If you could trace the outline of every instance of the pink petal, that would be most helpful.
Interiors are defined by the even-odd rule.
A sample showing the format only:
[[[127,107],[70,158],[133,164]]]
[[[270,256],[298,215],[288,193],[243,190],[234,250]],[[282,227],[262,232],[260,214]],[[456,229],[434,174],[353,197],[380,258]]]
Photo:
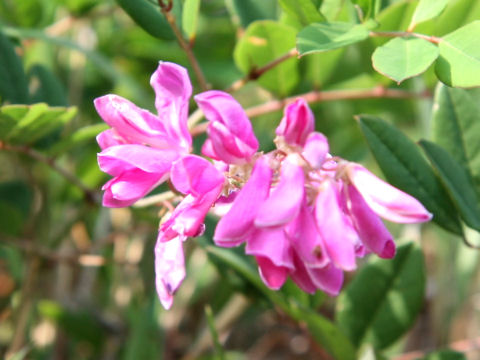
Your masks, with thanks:
[[[249,239],[248,239],[245,252],[247,254],[269,259],[271,263],[276,266],[294,269],[293,268],[292,249],[289,241],[284,232],[283,227],[275,227],[277,228],[258,229],[254,231]]]
[[[353,224],[363,243],[370,250],[374,252],[383,258],[392,258],[395,256],[396,248],[392,237],[388,230],[380,219],[368,206],[361,195],[354,186],[348,185],[346,190],[348,199],[347,204]]]
[[[145,143],[160,148],[178,148],[178,144],[170,138],[164,126],[158,117],[143,109],[138,108],[135,104],[117,95],[107,95],[95,99],[94,104],[97,111],[104,121],[114,129],[123,138],[131,143]]]
[[[315,216],[318,228],[322,236],[329,257],[333,262],[337,266],[344,270],[353,270],[356,268],[355,255],[355,244],[358,240],[358,236],[339,206],[338,191],[333,183],[329,180],[325,180],[318,189],[319,191],[316,199],[315,208]]]
[[[105,191],[103,199],[103,206],[110,207],[120,207],[129,206],[144,196],[166,179],[166,175],[164,174],[147,173],[138,169],[132,169],[108,181],[101,189]]]
[[[432,214],[428,212],[418,200],[385,182],[380,179],[359,164],[351,163],[347,168],[349,180],[351,181],[371,209],[378,215],[388,220],[399,223],[412,223],[429,221],[432,217]]]
[[[323,134],[316,132],[312,132],[308,137],[304,146],[302,154],[312,167],[319,170],[322,166],[328,154],[329,146],[327,138]]]
[[[344,275],[342,270],[337,268],[331,263],[322,268],[305,268],[311,280],[315,287],[323,291],[328,294],[333,296],[337,296],[341,289],[343,282]]]
[[[176,151],[166,150],[161,150],[136,144],[121,145],[113,146],[107,148],[97,155],[99,167],[103,171],[111,175],[116,176],[133,169],[139,169],[148,173],[163,174],[169,171],[172,163],[180,156]]]
[[[167,242],[157,241],[155,248],[155,281],[157,293],[164,308],[168,310],[172,306],[174,294],[185,278],[185,270],[184,257],[181,239],[178,237]]]
[[[266,286],[273,290],[278,290],[282,287],[286,280],[290,271],[288,268],[276,265],[271,262],[268,258],[260,257],[256,257],[258,265],[260,277],[261,277]]]
[[[322,238],[315,222],[315,219],[311,209],[307,206],[306,202],[304,202],[296,219],[292,223],[287,226],[286,231],[295,250],[301,260],[306,266],[313,267],[323,267],[330,261]]]
[[[266,199],[269,192],[272,174],[272,170],[269,166],[267,158],[261,156],[257,161],[253,170],[250,178],[241,190],[227,214],[218,222],[214,237],[215,243],[220,246],[227,247],[236,246],[242,243],[248,236],[253,227],[253,223],[258,211],[258,205]]]
[[[127,144],[127,141],[123,138],[113,129],[108,129],[98,134],[96,138],[97,142],[102,150],[103,150],[109,147],[117,145],[122,145]]]
[[[195,96],[195,100],[210,122],[209,129],[207,130],[212,142],[212,147],[219,158],[224,161],[229,162],[223,157],[226,153],[238,163],[248,161],[258,148],[258,141],[253,132],[252,126],[241,105],[230,95],[224,92],[218,91],[208,91]],[[226,141],[226,145],[221,144]]]
[[[294,262],[295,270],[292,272],[290,274],[291,279],[304,291],[308,293],[313,294],[316,292],[317,288],[313,282],[312,282],[310,274],[307,271],[305,264],[301,260],[298,255],[294,254]]]
[[[295,102],[290,104],[285,108],[284,115],[279,126],[277,127],[276,132],[277,135],[283,136],[288,144],[302,146],[304,145],[308,135],[314,130],[314,122],[315,122],[313,114],[307,103],[303,99],[299,98]]]
[[[293,220],[297,215],[301,206],[304,194],[304,184],[305,176],[302,168],[292,162],[288,158],[283,161],[282,166],[280,180],[277,186],[268,198],[260,207],[254,224],[258,227],[276,226],[281,224],[285,224]]]
[[[193,155],[188,155],[176,161],[172,167],[170,176],[172,182],[176,189],[184,194],[191,194],[195,196],[200,196],[217,187],[224,182],[225,179],[222,173],[217,170],[214,165],[199,156]]]
[[[180,146],[187,151],[190,149],[192,140],[189,132],[187,123],[188,117],[188,109],[189,99],[192,93],[192,86],[186,69],[176,64],[167,62],[160,62],[158,67],[150,79],[150,83],[156,93],[155,105],[160,119],[164,125],[170,137],[176,140]]]
[[[220,160],[220,159],[215,152],[214,148],[213,147],[212,140],[208,138],[207,138],[204,143],[201,151],[203,155],[212,159],[216,160]]]

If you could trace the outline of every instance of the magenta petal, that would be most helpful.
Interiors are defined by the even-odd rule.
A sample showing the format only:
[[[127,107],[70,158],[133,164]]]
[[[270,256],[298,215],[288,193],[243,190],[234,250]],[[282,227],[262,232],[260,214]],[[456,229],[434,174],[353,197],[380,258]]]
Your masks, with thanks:
[[[402,223],[412,223],[429,221],[432,216],[417,199],[385,182],[374,175],[362,166],[358,164],[352,163],[348,165],[348,175],[350,180],[372,210],[378,215],[393,222]]]
[[[127,144],[108,147],[97,155],[99,167],[102,171],[114,176],[120,175],[126,171],[133,169],[139,169],[145,172],[152,173],[159,173],[163,174],[170,171],[171,163],[179,157],[177,151],[161,150],[136,144]]]
[[[304,291],[311,294],[315,293],[317,289],[312,280],[310,275],[307,271],[307,269],[305,265],[298,256],[298,255],[294,253],[294,262],[295,270],[292,272],[290,274],[291,279]]]
[[[215,166],[206,160],[196,155],[188,155],[176,161],[172,167],[170,176],[172,182],[176,189],[184,194],[191,194],[195,196],[200,196],[217,187],[224,182],[224,175],[216,169]]]
[[[174,294],[183,281],[186,275],[185,270],[184,257],[181,238],[176,238],[167,242],[157,241],[155,248],[155,280],[156,288],[160,301],[164,308],[168,310],[172,306]]]
[[[258,148],[258,141],[254,135],[251,123],[240,104],[230,95],[221,91],[208,91],[195,96],[195,100],[210,122],[207,132],[212,142],[211,147],[220,159],[226,162],[237,163],[248,161]]]
[[[248,236],[253,227],[253,223],[258,210],[258,205],[266,199],[269,192],[272,174],[272,170],[269,166],[267,158],[263,157],[258,159],[253,170],[250,178],[241,190],[227,214],[219,221],[214,236],[214,240],[217,245],[227,247],[236,246],[242,243]]]
[[[191,136],[189,132],[187,124],[188,116],[188,107],[189,99],[192,93],[192,88],[188,74],[186,69],[176,64],[167,62],[160,62],[158,67],[150,79],[150,83],[156,93],[155,103],[158,113],[159,118],[166,127],[169,136],[177,141],[182,148],[188,151],[191,145]]]
[[[113,129],[108,129],[98,134],[96,138],[97,142],[102,150],[103,150],[109,147],[118,145],[122,145],[127,143],[127,141],[123,138]]]
[[[316,132],[312,132],[308,137],[304,146],[302,154],[312,167],[316,169],[320,169],[326,158],[329,150],[329,146],[327,138],[323,134]]]
[[[260,207],[255,222],[255,226],[262,227],[275,226],[288,223],[298,214],[304,195],[304,180],[305,176],[302,168],[292,162],[288,158],[283,161],[279,183],[265,202]]]
[[[178,144],[170,138],[164,126],[158,117],[146,110],[139,108],[131,102],[117,95],[107,95],[95,99],[94,104],[97,111],[104,121],[113,128],[114,128],[119,135],[130,143],[145,143],[160,148],[173,148],[178,147]]]
[[[368,249],[374,252],[383,258],[391,258],[395,256],[396,247],[392,237],[388,230],[378,216],[370,209],[354,186],[348,185],[347,189],[348,199],[347,204],[352,220],[353,224],[363,243]]]
[[[283,136],[288,144],[302,146],[304,145],[308,135],[314,130],[314,116],[306,101],[300,98],[290,104],[285,108],[284,115],[279,126],[277,127],[276,132],[277,135]]]
[[[292,249],[289,241],[284,232],[283,227],[275,227],[277,228],[258,229],[252,233],[251,237],[248,239],[245,252],[250,255],[267,258],[276,266],[289,268],[293,269]]]
[[[304,203],[296,219],[292,223],[287,226],[286,230],[293,247],[303,263],[309,267],[323,267],[330,261],[322,238],[315,222],[314,216],[310,208]]]
[[[276,265],[267,258],[261,257],[256,257],[258,265],[260,277],[261,277],[266,286],[273,290],[278,290],[282,287],[286,280],[290,271],[288,268]]]
[[[315,287],[325,292],[330,295],[334,296],[338,295],[341,289],[343,282],[344,275],[342,270],[337,268],[331,263],[326,266],[322,268],[306,268],[306,270],[309,275],[311,280]]]
[[[203,155],[212,159],[216,160],[220,160],[220,159],[215,152],[211,139],[207,138],[204,143],[201,151]]]
[[[323,239],[329,257],[337,267],[347,271],[356,269],[355,254],[355,243],[358,242],[358,236],[339,206],[338,191],[333,183],[326,179],[320,186],[315,205],[315,216],[318,227]]]

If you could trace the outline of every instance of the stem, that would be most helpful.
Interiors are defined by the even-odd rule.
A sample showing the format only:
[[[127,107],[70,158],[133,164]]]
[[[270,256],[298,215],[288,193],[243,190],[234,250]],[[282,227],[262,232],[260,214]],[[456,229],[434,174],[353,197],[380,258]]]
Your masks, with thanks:
[[[0,140],[0,150],[5,150],[24,154],[34,159],[47,165],[62,176],[68,181],[72,184],[78,187],[84,194],[87,199],[92,203],[98,203],[98,193],[94,190],[91,189],[84,184],[74,175],[56,163],[54,158],[46,156],[39,152],[34,149],[24,145],[13,145],[5,143]]]
[[[253,68],[249,73],[249,74],[242,79],[236,81],[225,91],[232,92],[237,90],[244,86],[247,83],[252,80],[256,80],[257,79],[266,72],[272,69],[281,63],[295,56],[298,56],[298,52],[296,48],[293,48],[283,55],[274,60],[260,68]]]
[[[421,98],[427,98],[431,96],[430,92],[414,93],[402,90],[384,88],[382,85],[371,89],[351,90],[313,91],[303,94],[286,98],[282,100],[276,100],[246,109],[247,116],[254,117],[273,112],[283,109],[283,107],[301,97],[309,103],[313,103],[329,101],[345,100],[360,99],[379,98],[408,99]]]
[[[409,32],[400,32],[394,31],[378,32],[372,31],[371,33],[370,31],[370,36],[375,37],[414,37],[426,40],[435,44],[439,44],[442,40],[442,38],[417,33]]]
[[[183,37],[181,31],[176,24],[175,17],[170,13],[171,7],[171,2],[167,5],[164,4],[163,1],[159,0],[159,4],[161,8],[162,12],[166,18],[176,37],[178,42],[181,47],[185,52],[190,63],[196,75],[201,91],[205,91],[208,90],[208,85],[205,77],[195,56],[192,50],[191,44],[186,41]]]

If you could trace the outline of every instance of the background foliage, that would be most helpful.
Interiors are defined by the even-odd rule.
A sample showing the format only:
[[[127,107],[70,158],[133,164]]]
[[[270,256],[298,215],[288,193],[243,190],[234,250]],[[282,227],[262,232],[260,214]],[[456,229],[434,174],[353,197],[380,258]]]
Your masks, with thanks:
[[[166,17],[159,4],[148,0],[3,0],[0,9],[0,351],[12,359],[310,359],[314,358],[337,359],[474,359],[478,357],[479,316],[478,251],[468,246],[480,245],[480,138],[480,91],[471,88],[480,86],[480,49],[476,39],[480,29],[480,3],[475,0],[174,0]],[[333,153],[381,171],[391,183],[417,197],[434,215],[434,222],[423,227],[388,225],[398,240],[398,254],[394,260],[366,259],[357,273],[348,274],[347,284],[337,300],[321,294],[306,295],[290,281],[277,293],[265,288],[251,260],[238,249],[220,249],[211,244],[215,218],[208,219],[206,235],[188,243],[187,277],[169,313],[161,309],[153,284],[153,247],[163,206],[136,206],[124,209],[101,208],[99,188],[108,178],[97,168],[95,135],[106,128],[91,105],[95,97],[116,92],[152,112],[154,101],[148,79],[160,60],[176,62],[188,68],[197,93],[205,87],[229,90],[247,109],[263,149],[268,151],[286,99],[301,95],[310,102],[317,118],[316,129],[328,135]],[[205,137],[201,133],[196,140],[197,148]]]

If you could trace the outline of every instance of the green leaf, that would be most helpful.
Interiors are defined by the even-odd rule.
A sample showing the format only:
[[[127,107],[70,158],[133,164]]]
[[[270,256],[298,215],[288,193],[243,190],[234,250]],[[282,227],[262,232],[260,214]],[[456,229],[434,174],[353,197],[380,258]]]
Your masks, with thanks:
[[[76,108],[54,107],[50,107],[43,103],[31,105],[8,105],[0,108],[0,128],[8,128],[8,131],[0,135],[1,139],[13,144],[29,144],[59,129],[76,115]]]
[[[448,87],[441,84],[436,88],[433,110],[432,133],[433,141],[448,151],[453,157],[458,162],[467,169],[476,189],[477,194],[480,194],[480,143],[477,136],[480,132],[480,105],[477,99],[472,96],[468,91],[461,89]]]
[[[20,235],[23,226],[28,219],[30,215],[33,198],[33,191],[26,183],[19,181],[0,182],[0,215],[0,232],[12,235]]]
[[[300,31],[297,36],[297,49],[301,55],[318,52],[327,51],[343,47],[363,40],[369,37],[369,29],[363,25],[359,25],[341,22],[333,22],[329,23],[325,22],[312,24]]]
[[[451,350],[443,350],[439,351],[436,351],[431,353],[424,357],[417,359],[418,360],[467,360],[466,356],[462,353]]]
[[[161,12],[160,7],[147,0],[116,0],[120,7],[143,29],[151,35],[160,39],[171,40],[175,39],[175,36],[171,28],[163,14]],[[178,4],[178,1],[173,2]]]
[[[237,44],[234,51],[234,58],[237,65],[246,75],[253,70],[265,65],[285,54],[295,47],[295,30],[289,26],[273,21],[265,20],[252,23],[246,30],[244,35]],[[299,80],[299,75],[297,61],[294,57],[281,63],[263,74],[258,80],[259,84],[271,91],[283,96],[288,94],[297,84]]]
[[[16,54],[12,43],[0,31],[0,99],[3,101],[8,101],[11,103],[28,103],[28,91],[26,78],[21,60]]]
[[[444,185],[448,190],[462,218],[468,226],[480,231],[480,210],[478,206],[477,196],[471,179],[466,169],[460,164],[456,162],[448,152],[441,147],[428,141],[422,140],[420,144],[427,155],[432,164],[438,172]]]
[[[100,123],[98,124],[88,125],[77,130],[69,136],[64,138],[53,146],[49,151],[50,154],[60,154],[70,150],[83,144],[92,141],[101,132],[108,129],[108,125],[104,123]]]
[[[31,96],[31,103],[35,103],[44,102],[51,106],[67,106],[68,102],[65,89],[61,83],[49,69],[42,65],[37,64],[29,69],[28,75],[29,81],[33,89],[33,92]]]
[[[324,16],[320,13],[318,6],[314,0],[280,0],[279,2],[285,12],[286,12],[295,19],[297,20],[304,26],[308,25],[313,22],[320,22],[326,20]]]
[[[437,16],[444,10],[448,3],[448,0],[420,0],[420,1],[416,8],[409,26],[409,30],[413,30],[417,24],[431,19]]]
[[[275,0],[227,0],[227,6],[231,13],[235,14],[238,18],[242,27],[245,28],[255,21],[259,20],[272,19],[276,19],[277,11],[277,1]]]
[[[396,340],[410,328],[422,306],[425,288],[425,275],[423,255],[419,246],[411,242],[398,247],[395,258],[387,260],[372,257],[369,261],[357,274],[352,281],[342,292],[338,299],[336,316],[338,325],[349,337],[354,345],[358,346],[363,343],[371,343],[377,350],[385,348]]]
[[[208,327],[213,341],[214,345],[215,352],[218,358],[218,360],[223,360],[225,359],[224,352],[223,348],[219,340],[218,332],[215,325],[215,320],[212,309],[209,305],[205,305],[205,313],[207,320]]]
[[[453,204],[442,184],[420,152],[418,147],[400,131],[394,127],[377,118],[365,115],[359,116],[361,129],[374,156],[387,179],[391,184],[415,197],[434,215],[433,220],[440,226],[456,234],[462,235],[461,225]]]
[[[437,47],[431,43],[425,40],[412,37],[407,38],[396,38],[389,41],[375,50],[372,56],[373,67],[380,73],[390,78],[399,84],[406,79],[413,77],[422,73],[437,59],[439,51]]]
[[[435,70],[438,77],[442,82],[450,86],[461,87],[469,87],[480,86],[480,46],[478,46],[477,35],[480,31],[480,21],[477,20],[456,30],[442,38],[439,43],[439,57],[437,61]]]
[[[352,1],[361,11],[362,12],[361,17],[362,22],[376,15],[380,9],[381,5],[381,0],[352,0]]]
[[[186,0],[183,7],[182,22],[183,30],[190,40],[195,39],[196,35],[197,26],[200,7],[200,0]]]

